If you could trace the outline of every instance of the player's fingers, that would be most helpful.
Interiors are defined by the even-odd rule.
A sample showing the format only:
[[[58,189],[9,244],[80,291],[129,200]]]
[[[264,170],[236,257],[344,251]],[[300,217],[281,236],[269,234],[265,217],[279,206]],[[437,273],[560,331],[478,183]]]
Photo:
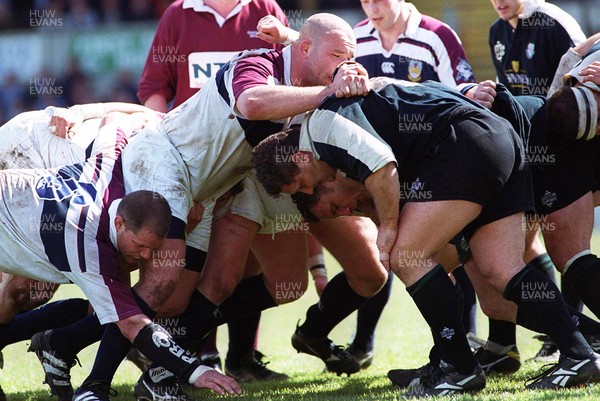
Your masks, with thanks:
[[[225,393],[225,392],[217,383],[211,382],[207,382],[209,383],[205,383],[203,387],[214,391],[215,392],[220,395],[224,395]]]

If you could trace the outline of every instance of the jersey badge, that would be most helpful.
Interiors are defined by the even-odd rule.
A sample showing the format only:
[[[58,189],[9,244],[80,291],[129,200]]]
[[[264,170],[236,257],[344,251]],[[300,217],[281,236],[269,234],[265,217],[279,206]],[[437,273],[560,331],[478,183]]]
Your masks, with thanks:
[[[421,80],[422,64],[422,62],[417,60],[410,60],[408,68],[408,77],[410,81],[417,82]]]
[[[513,71],[517,73],[520,71],[520,62],[517,60],[513,60],[511,63]]]

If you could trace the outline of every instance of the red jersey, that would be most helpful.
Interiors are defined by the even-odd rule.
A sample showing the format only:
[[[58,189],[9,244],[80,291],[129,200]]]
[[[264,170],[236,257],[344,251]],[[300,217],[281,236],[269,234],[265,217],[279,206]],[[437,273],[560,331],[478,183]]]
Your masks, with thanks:
[[[161,18],[145,65],[139,87],[138,97],[142,104],[153,94],[162,94],[175,107],[182,103],[199,90],[209,78],[215,74],[220,67],[240,52],[247,49],[274,47],[256,37],[258,20],[267,15],[273,15],[287,25],[286,16],[274,0],[242,0],[225,19],[200,0],[177,0],[169,6]]]

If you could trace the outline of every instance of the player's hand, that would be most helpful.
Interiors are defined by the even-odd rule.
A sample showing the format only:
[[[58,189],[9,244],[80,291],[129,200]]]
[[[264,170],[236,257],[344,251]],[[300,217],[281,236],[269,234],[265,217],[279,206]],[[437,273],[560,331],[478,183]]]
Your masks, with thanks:
[[[197,225],[201,222],[205,208],[201,203],[194,201],[194,203],[188,214],[187,218],[187,222],[185,230],[188,234],[195,229]]]
[[[77,132],[78,128],[83,121],[81,115],[75,107],[69,109],[53,107],[52,106],[45,109],[50,113],[50,120],[48,128],[49,132],[58,137],[72,139]]]
[[[582,82],[592,82],[600,86],[600,61],[596,61],[586,66],[580,70],[579,75],[583,77]]]
[[[213,369],[211,369],[202,374],[194,383],[195,388],[205,388],[210,389],[220,395],[228,394],[233,395],[242,395],[242,390],[240,386],[236,381],[236,380],[228,376],[224,375]]]
[[[315,288],[319,296],[320,298],[325,288],[328,283],[328,277],[324,276],[319,276],[314,278],[314,280]]]
[[[331,93],[336,95],[339,98],[343,97],[362,96],[366,96],[371,88],[371,83],[367,72],[361,64],[354,62],[342,62],[336,69],[333,76],[333,82],[328,87]]]
[[[398,260],[392,260],[391,255],[393,246],[396,240],[397,232],[397,227],[381,225],[378,228],[377,245],[379,252],[379,257],[381,262],[388,272],[393,266],[395,262],[396,266],[399,262]]]
[[[282,22],[275,17],[271,15],[267,15],[259,20],[257,27],[257,37],[263,40],[268,43],[273,44],[284,43],[288,38],[289,33],[288,28],[284,26]]]
[[[466,94],[466,96],[480,104],[490,110],[497,94],[495,89],[496,87],[496,82],[489,80],[480,83],[476,86],[470,89]]]

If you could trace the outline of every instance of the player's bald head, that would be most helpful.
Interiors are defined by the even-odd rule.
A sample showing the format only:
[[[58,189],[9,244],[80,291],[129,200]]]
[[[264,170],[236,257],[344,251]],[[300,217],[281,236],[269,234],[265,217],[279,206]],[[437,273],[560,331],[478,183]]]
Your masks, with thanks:
[[[325,13],[318,13],[308,18],[304,24],[300,31],[300,39],[307,39],[317,43],[322,40],[326,39],[328,35],[332,33],[343,34],[350,42],[355,42],[355,37],[351,26],[343,19],[333,14]]]

